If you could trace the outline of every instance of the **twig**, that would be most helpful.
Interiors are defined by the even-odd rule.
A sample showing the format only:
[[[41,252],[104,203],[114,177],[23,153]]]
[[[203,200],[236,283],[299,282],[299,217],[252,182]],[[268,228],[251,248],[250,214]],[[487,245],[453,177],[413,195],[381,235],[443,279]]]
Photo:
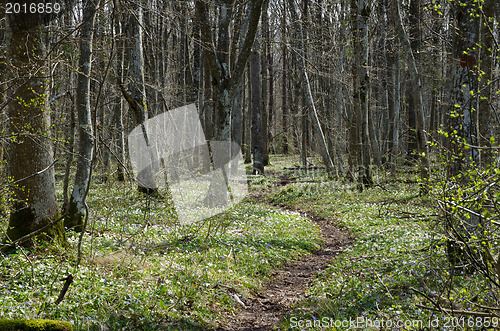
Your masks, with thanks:
[[[489,317],[491,318],[496,317],[500,317],[500,315],[492,313],[482,312],[472,311],[456,310],[441,308],[439,309],[425,306],[420,304],[416,304],[415,306],[420,308],[438,312],[443,312],[454,315],[464,315],[468,316],[485,317]]]
[[[53,166],[57,161],[58,163],[58,159],[55,159],[50,165],[43,169],[28,176],[5,185],[1,187],[0,186],[0,190],[10,186],[13,186],[19,183],[35,176],[40,175],[42,174]]]
[[[442,308],[441,308],[439,304],[429,296],[425,293],[415,288],[411,287],[410,286],[410,290],[414,291],[414,292],[423,296],[431,302],[436,308],[432,308],[436,310],[434,311],[438,311],[442,313],[443,313],[446,311]]]
[[[66,293],[69,287],[73,281],[73,275],[71,274],[64,278],[60,280],[65,282],[62,289],[61,290],[57,299],[54,303],[56,305],[57,305],[63,300]]]

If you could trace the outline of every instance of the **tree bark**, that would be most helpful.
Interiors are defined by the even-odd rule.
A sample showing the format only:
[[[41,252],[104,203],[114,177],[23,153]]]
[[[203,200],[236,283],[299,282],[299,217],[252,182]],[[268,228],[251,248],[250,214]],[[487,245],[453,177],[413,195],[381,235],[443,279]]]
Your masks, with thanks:
[[[288,98],[287,73],[287,46],[286,42],[287,34],[286,22],[287,24],[286,14],[287,0],[283,0],[282,25],[282,106],[281,104],[282,112],[282,150],[283,154],[288,154],[288,113],[288,107],[287,102]]]
[[[262,102],[261,93],[260,56],[258,51],[259,47],[258,41],[255,41],[254,45],[254,49],[252,53],[250,62],[251,88],[251,99],[252,121],[251,133],[252,137],[253,166],[254,170],[260,174],[264,174],[263,147],[262,126],[261,112]]]
[[[133,11],[134,15],[129,16],[128,36],[132,43],[131,48],[128,53],[129,70],[128,74],[130,79],[129,88],[129,93],[121,85],[122,93],[129,105],[129,107],[135,118],[136,125],[141,125],[146,145],[150,146],[150,140],[144,124],[148,118],[148,114],[144,81],[143,29],[143,12],[141,4],[135,4]],[[146,154],[146,157],[151,157],[152,166],[147,168],[136,176],[139,192],[150,195],[154,195],[158,194],[158,189],[155,180],[155,174],[158,170],[159,165],[154,162],[157,158]],[[143,152],[152,153],[152,150]]]
[[[9,172],[14,184],[12,194],[13,200],[7,232],[7,244],[43,228],[48,227],[39,234],[39,238],[46,240],[54,240],[60,243],[65,243],[65,235],[62,221],[48,226],[58,219],[59,212],[56,197],[53,154],[50,136],[50,112],[47,108],[47,85],[45,67],[44,23],[49,17],[39,14],[6,14],[8,24],[7,49],[8,67],[12,70],[11,77],[15,77],[13,94],[8,103],[7,116],[9,123],[9,131],[14,140],[9,144],[8,159]],[[33,246],[33,236],[18,245]],[[67,2],[68,7],[72,4]]]
[[[242,78],[245,67],[248,61],[255,38],[264,0],[257,0],[250,3],[250,13],[248,16],[248,29],[236,63],[233,68],[229,68],[229,55],[231,52],[229,38],[229,24],[234,0],[224,0],[221,5],[218,31],[219,35],[217,48],[214,47],[209,20],[207,5],[203,0],[196,0],[195,4],[197,15],[202,31],[201,36],[202,44],[205,49],[206,62],[212,78],[212,83],[215,89],[214,122],[214,140],[222,141],[226,141],[230,140],[230,116],[236,90]]]
[[[477,141],[479,146],[490,146],[490,138],[494,135],[491,122],[492,88],[491,81],[494,80],[492,70],[494,56],[493,49],[493,33],[494,29],[493,25],[489,20],[495,16],[495,0],[485,0],[483,6],[483,15],[481,16],[480,33],[481,38],[480,43],[481,47],[479,55],[480,56],[479,65],[480,78],[479,85],[479,91],[478,95],[479,99],[478,111],[476,112],[477,134]],[[491,150],[479,150],[479,163],[483,166],[487,166],[491,164],[493,156]]]
[[[356,130],[358,134],[358,149],[357,153],[358,159],[357,163],[358,167],[358,189],[362,191],[364,187],[369,187],[374,184],[371,171],[370,147],[368,129],[368,88],[369,80],[367,66],[368,68],[368,31],[369,5],[367,0],[352,0],[351,5],[351,11],[354,39],[354,61],[353,70],[354,92],[354,112],[356,119]]]
[[[307,72],[306,69],[306,64],[304,58],[304,54],[303,33],[301,21],[299,19],[293,0],[289,0],[289,8],[296,23],[296,27],[299,43],[298,50],[300,62],[300,67],[306,95],[307,102],[309,106],[311,118],[320,147],[320,152],[329,177],[332,177],[335,171],[334,167],[323,132],[316,109]]]
[[[428,157],[429,157],[426,134],[424,130],[425,126],[425,115],[423,101],[422,84],[421,79],[415,58],[411,46],[409,38],[404,29],[400,12],[398,0],[392,0],[395,15],[394,18],[395,26],[401,43],[407,54],[413,90],[416,113],[416,130],[419,159],[419,163],[421,182],[420,190],[422,194],[426,194],[428,190],[428,181],[429,177],[428,173],[430,165]]]
[[[275,151],[274,148],[274,144],[272,144],[272,136],[274,104],[274,78],[273,59],[273,55],[270,34],[270,28],[269,19],[266,19],[267,24],[264,24],[266,37],[267,58],[268,72],[269,76],[268,99],[268,119],[267,121],[268,125],[268,129],[267,131],[268,135],[267,139],[268,143],[268,149],[270,153]],[[264,15],[268,15],[268,13],[264,11]]]
[[[265,38],[266,31],[268,28],[269,23],[267,14],[269,5],[269,0],[265,0],[263,8],[262,21],[260,32],[260,36],[262,40],[264,40],[260,49],[260,54],[261,58],[260,62],[261,66],[260,70],[261,74],[261,79],[262,99],[261,103],[262,107],[261,112],[262,144],[263,154],[263,162],[264,166],[269,165],[269,161],[268,132],[269,131],[268,124],[268,100],[269,96],[268,85],[268,70],[267,70],[269,66],[267,62],[268,61],[267,48]]]
[[[77,81],[76,106],[78,115],[79,127],[79,153],[73,189],[64,223],[67,229],[72,229],[78,232],[82,231],[85,212],[85,202],[87,189],[90,184],[89,177],[93,154],[94,140],[90,101],[90,78],[92,58],[92,48],[94,20],[96,9],[99,4],[99,0],[87,0],[84,5],[83,14],[83,24],[81,29],[80,52]]]

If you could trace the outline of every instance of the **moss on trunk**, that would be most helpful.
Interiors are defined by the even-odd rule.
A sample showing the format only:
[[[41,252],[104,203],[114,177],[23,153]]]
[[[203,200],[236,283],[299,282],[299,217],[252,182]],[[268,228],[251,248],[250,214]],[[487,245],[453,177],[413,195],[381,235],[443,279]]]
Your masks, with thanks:
[[[6,243],[14,242],[19,239],[36,231],[49,224],[60,217],[59,212],[52,218],[39,219],[35,222],[32,221],[37,219],[35,214],[32,208],[25,208],[23,209],[18,209],[11,213],[9,225],[7,232],[7,239]],[[44,241],[52,241],[62,245],[66,245],[66,239],[63,222],[59,221],[36,235],[27,238],[18,243],[20,245],[26,247],[32,247],[36,239],[40,239]]]

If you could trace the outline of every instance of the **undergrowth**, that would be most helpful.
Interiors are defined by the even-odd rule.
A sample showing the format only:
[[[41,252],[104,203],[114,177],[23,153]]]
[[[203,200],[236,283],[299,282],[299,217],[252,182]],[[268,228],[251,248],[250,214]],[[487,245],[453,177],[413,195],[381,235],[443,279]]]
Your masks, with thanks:
[[[182,330],[217,327],[220,323],[219,312],[232,312],[239,307],[238,299],[245,302],[246,298],[263,284],[283,262],[296,259],[317,249],[320,245],[319,228],[311,221],[298,215],[261,205],[248,199],[221,215],[195,224],[181,226],[175,222],[175,212],[167,200],[160,198],[147,198],[137,193],[133,185],[95,183],[89,195],[88,202],[91,211],[89,229],[83,241],[83,260],[79,268],[75,267],[78,235],[68,231],[69,248],[47,246],[41,243],[30,251],[19,247],[15,252],[0,256],[0,317],[5,318],[47,318],[71,321],[75,330],[100,329],[104,327],[114,330],[142,330],[165,329]],[[71,273],[74,280],[60,305],[54,303],[63,285],[60,280]]]
[[[266,195],[270,203],[289,206],[316,216],[335,220],[338,225],[350,233],[354,240],[353,244],[331,262],[330,266],[305,293],[305,298],[286,318],[282,325],[282,329],[303,330],[342,330],[351,329],[384,330],[476,329],[500,325],[499,320],[471,315],[454,315],[449,310],[437,311],[436,307],[449,307],[471,312],[484,305],[493,304],[495,295],[485,281],[484,277],[476,273],[450,276],[445,241],[436,227],[438,215],[435,201],[432,195],[425,198],[419,197],[417,181],[410,178],[398,178],[394,180],[379,180],[385,184],[359,192],[353,184],[338,182],[328,182],[318,173],[319,182],[297,182]],[[309,178],[315,175],[303,173]],[[299,174],[295,174],[297,178],[304,180]]]

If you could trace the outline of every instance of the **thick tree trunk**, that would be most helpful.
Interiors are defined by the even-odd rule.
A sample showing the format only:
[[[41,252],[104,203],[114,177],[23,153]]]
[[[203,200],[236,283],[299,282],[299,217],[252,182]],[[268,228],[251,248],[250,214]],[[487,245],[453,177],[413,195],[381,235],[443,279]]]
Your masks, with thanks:
[[[45,228],[39,238],[53,239],[62,243],[65,239],[63,222],[53,222],[58,219],[59,212],[56,197],[52,147],[50,136],[50,111],[46,108],[47,100],[47,84],[44,69],[43,58],[45,54],[45,47],[43,43],[43,16],[34,14],[13,14],[7,16],[9,27],[9,32],[7,38],[7,57],[10,62],[7,66],[13,70],[10,77],[16,77],[14,93],[8,105],[7,113],[10,134],[16,138],[9,145],[8,164],[10,175],[14,183],[12,208],[7,233],[7,243],[15,241],[40,229]],[[30,247],[33,243],[32,237],[18,244]]]
[[[475,113],[477,106],[477,101],[476,97],[478,88],[477,63],[479,52],[478,48],[479,24],[472,13],[476,12],[478,4],[470,2],[464,5],[454,4],[452,8],[454,34],[451,55],[452,59],[451,76],[451,100],[449,100],[448,126],[449,146],[451,151],[449,175],[456,176],[457,183],[469,181],[469,176],[461,176],[466,170],[476,166],[479,159],[479,151],[473,147],[477,145],[477,126]],[[465,269],[463,262],[469,260],[464,255],[467,250],[461,249],[467,241],[481,230],[481,210],[474,210],[476,206],[471,206],[472,209],[467,220],[453,219],[446,223],[453,235],[447,244],[447,250],[448,258],[454,269],[456,264],[458,269]],[[465,144],[471,146],[466,148]]]
[[[128,74],[130,78],[129,89],[130,92],[126,92],[122,85],[122,92],[131,110],[135,117],[136,125],[141,125],[146,145],[150,146],[150,138],[147,133],[144,124],[148,118],[148,113],[146,99],[146,94],[144,82],[143,30],[143,11],[141,5],[136,4],[134,10],[134,15],[130,15],[129,19],[128,34],[129,39],[132,43],[131,48],[128,52],[129,71]],[[146,151],[145,157],[151,157],[152,165],[137,175],[138,191],[150,195],[158,194],[158,190],[155,180],[155,173],[157,173],[159,165],[153,163],[157,158],[153,156],[147,155],[147,151],[152,154],[153,150]]]
[[[92,161],[94,140],[92,122],[90,100],[90,78],[92,58],[92,50],[93,32],[95,12],[99,0],[86,0],[83,12],[83,23],[81,31],[79,64],[78,67],[76,105],[78,115],[79,127],[79,153],[73,191],[69,203],[64,223],[67,229],[72,229],[78,232],[82,230],[85,213],[86,213],[85,206],[86,193],[90,184],[90,175]]]
[[[493,79],[492,69],[494,56],[493,49],[493,38],[494,24],[489,19],[494,17],[495,13],[495,1],[498,7],[498,1],[494,0],[486,0],[483,5],[483,9],[484,17],[481,17],[480,42],[481,46],[479,64],[480,75],[479,88],[479,107],[476,113],[477,133],[477,142],[479,146],[490,146],[490,138],[494,135],[491,120],[492,88],[491,83]],[[493,155],[490,150],[479,150],[479,161],[482,166],[487,166],[491,163]]]
[[[355,63],[353,67],[354,93],[354,112],[356,119],[356,130],[358,133],[358,141],[360,145],[358,148],[358,187],[361,191],[365,187],[369,187],[374,184],[371,171],[370,144],[368,130],[368,88],[369,80],[367,67],[368,65],[368,31],[369,5],[367,0],[353,0],[351,3],[351,13],[353,20],[354,48],[354,59]]]
[[[417,121],[419,103],[422,102],[416,94],[414,89],[411,87],[407,89],[408,95],[408,124],[409,132],[408,136],[407,157],[410,163],[410,164],[418,160],[419,149]],[[408,32],[408,38],[410,42],[410,45],[415,61],[418,61],[418,53],[421,47],[421,33],[420,29],[421,19],[420,0],[410,0],[409,18],[410,22]],[[412,79],[412,83],[416,82]]]

